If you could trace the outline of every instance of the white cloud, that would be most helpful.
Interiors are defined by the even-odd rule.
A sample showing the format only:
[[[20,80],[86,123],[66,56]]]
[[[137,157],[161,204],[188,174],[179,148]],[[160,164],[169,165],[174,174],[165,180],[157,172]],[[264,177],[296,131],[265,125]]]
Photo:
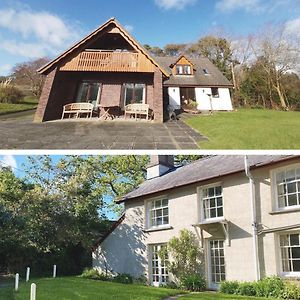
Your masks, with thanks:
[[[236,10],[240,10],[242,9],[247,11],[256,12],[261,11],[263,7],[262,6],[261,0],[219,0],[216,5],[217,9],[223,12],[231,12]]]
[[[155,0],[156,5],[157,5],[161,8],[162,8],[166,10],[174,9],[179,10],[184,9],[186,6],[194,4],[198,1],[196,0]]]
[[[285,31],[288,35],[295,36],[299,38],[300,38],[300,16],[299,18],[291,20],[287,22],[286,21],[285,27]]]
[[[11,169],[15,169],[17,168],[17,164],[16,160],[13,155],[6,155],[1,158],[3,159],[0,159],[0,164],[5,167],[10,167]]]
[[[19,8],[17,9],[10,8],[0,9],[0,27],[6,30],[2,31],[6,38],[2,37],[0,47],[10,53],[13,54],[30,58],[35,58],[48,55],[46,54],[54,54],[68,47],[73,42],[79,38],[78,30],[75,29],[61,18],[48,12],[40,11],[39,12],[33,11],[28,8]]]
[[[13,66],[9,64],[3,64],[5,65],[0,65],[0,76],[2,75],[6,76],[7,75],[11,72]]]
[[[128,32],[132,32],[134,29],[135,28],[131,25],[125,25],[124,27]]]

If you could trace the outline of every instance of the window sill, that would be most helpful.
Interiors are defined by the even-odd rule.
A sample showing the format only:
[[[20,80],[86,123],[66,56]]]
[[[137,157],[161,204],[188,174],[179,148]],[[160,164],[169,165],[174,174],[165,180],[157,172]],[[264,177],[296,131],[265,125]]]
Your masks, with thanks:
[[[173,227],[168,225],[168,226],[155,227],[155,228],[144,229],[143,232],[147,232],[145,233],[151,232],[162,231],[169,230],[173,229]]]
[[[279,275],[282,277],[292,279],[299,279],[300,277],[300,272],[284,272]]]
[[[294,207],[282,209],[279,209],[269,212],[270,215],[274,215],[287,213],[298,212],[300,211],[300,207],[298,206],[296,206]]]

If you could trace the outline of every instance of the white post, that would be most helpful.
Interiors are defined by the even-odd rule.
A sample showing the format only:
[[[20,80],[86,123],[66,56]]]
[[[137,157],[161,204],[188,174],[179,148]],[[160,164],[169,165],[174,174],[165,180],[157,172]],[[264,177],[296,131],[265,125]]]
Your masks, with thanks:
[[[16,273],[15,278],[15,291],[18,291],[19,285],[19,275],[20,274]]]
[[[36,284],[32,283],[31,286],[30,300],[36,300]]]
[[[53,278],[57,278],[56,277],[57,266],[55,265],[53,265]]]
[[[28,282],[30,277],[30,267],[27,267],[26,276],[26,282]]]

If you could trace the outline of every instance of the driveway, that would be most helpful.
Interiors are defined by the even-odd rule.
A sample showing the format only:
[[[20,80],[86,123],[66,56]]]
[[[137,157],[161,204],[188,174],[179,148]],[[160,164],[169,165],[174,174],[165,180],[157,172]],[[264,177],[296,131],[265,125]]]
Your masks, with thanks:
[[[171,149],[175,150],[184,149],[199,149],[197,142],[208,139],[197,132],[181,121],[161,124],[130,121],[117,121],[81,120],[75,121],[69,120],[49,122],[38,124],[32,123],[34,111],[10,115],[0,116],[0,149],[59,149],[67,149],[80,150],[84,149],[95,150],[104,150],[108,149],[117,150],[144,150],[157,149],[162,150]]]

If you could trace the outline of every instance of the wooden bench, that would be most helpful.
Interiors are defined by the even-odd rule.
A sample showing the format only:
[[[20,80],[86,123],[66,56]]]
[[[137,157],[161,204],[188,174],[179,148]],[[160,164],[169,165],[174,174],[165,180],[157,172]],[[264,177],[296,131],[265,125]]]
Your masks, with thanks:
[[[90,103],[72,103],[64,106],[63,109],[62,119],[66,118],[65,117],[65,115],[69,115],[69,119],[71,116],[71,115],[75,115],[75,118],[80,118],[81,115],[84,114],[86,115],[86,118],[92,118],[93,113],[94,105]]]
[[[153,112],[150,108],[148,104],[130,104],[126,106],[125,107],[125,120],[127,115],[134,115],[136,120],[139,115],[140,117],[144,115],[146,116],[146,120],[151,120],[153,117]]]

